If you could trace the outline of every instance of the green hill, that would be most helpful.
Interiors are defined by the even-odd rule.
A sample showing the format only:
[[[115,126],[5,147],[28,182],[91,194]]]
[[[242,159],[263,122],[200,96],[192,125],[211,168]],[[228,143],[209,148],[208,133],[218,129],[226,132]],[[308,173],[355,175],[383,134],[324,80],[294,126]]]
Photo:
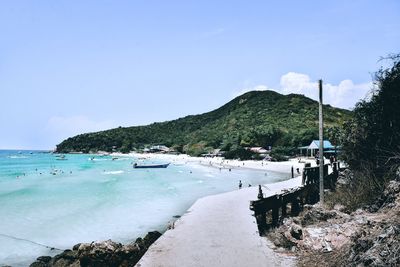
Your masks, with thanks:
[[[239,96],[216,110],[202,114],[189,116],[175,120],[152,124],[145,126],[121,127],[99,132],[82,134],[66,139],[57,146],[57,151],[65,153],[75,151],[87,152],[92,151],[118,151],[127,152],[135,148],[142,148],[147,145],[162,144],[172,147],[179,151],[194,155],[208,151],[214,148],[220,148],[228,151],[241,146],[289,146],[308,145],[310,141],[318,137],[318,103],[302,95],[293,94],[283,95],[273,91],[252,91]],[[351,111],[324,105],[324,122],[326,128],[333,127],[340,125],[351,116]]]

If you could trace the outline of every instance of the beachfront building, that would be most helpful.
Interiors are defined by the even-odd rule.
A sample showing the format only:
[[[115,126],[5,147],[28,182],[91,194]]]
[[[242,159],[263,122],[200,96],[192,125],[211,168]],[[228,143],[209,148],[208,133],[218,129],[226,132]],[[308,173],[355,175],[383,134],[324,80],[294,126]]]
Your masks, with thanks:
[[[214,149],[212,152],[206,153],[201,154],[202,157],[209,157],[213,158],[214,157],[219,157],[224,156],[222,155],[226,152],[222,151],[220,150],[222,149]]]
[[[317,154],[319,150],[319,140],[313,140],[310,144],[309,146],[303,146],[298,148],[300,151],[300,155],[303,155],[304,150],[306,152],[306,156],[315,157]],[[324,140],[323,146],[324,144],[324,153],[328,153],[334,154],[335,152],[335,148],[331,143],[329,140]]]
[[[262,147],[250,147],[249,150],[255,153],[259,154],[263,154],[267,155],[266,154],[271,151],[269,151],[266,149]]]
[[[163,145],[156,145],[154,146],[153,146],[149,148],[149,152],[154,153],[158,152],[163,153],[168,153],[170,150],[167,146]]]
[[[269,155],[270,151],[271,153],[271,148],[270,145],[267,149],[263,147],[249,147],[245,149],[249,150],[252,151],[252,152],[257,154],[261,157],[267,160],[269,160],[272,158]]]

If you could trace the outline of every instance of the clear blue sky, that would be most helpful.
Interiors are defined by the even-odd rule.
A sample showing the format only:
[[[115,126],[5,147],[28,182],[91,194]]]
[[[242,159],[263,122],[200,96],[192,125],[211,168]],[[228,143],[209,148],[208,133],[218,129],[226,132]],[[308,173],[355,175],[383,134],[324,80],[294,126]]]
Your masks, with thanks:
[[[371,75],[381,64],[378,60],[389,53],[400,53],[400,1],[226,1],[35,1],[2,0],[0,4],[0,148],[36,149],[53,147],[65,138],[78,133],[122,126],[141,125],[209,111],[218,107],[242,92],[254,89],[261,90],[268,88],[287,93],[292,91],[308,95],[318,79],[322,78],[331,92],[327,97],[327,103],[349,108],[363,95],[371,80]]]

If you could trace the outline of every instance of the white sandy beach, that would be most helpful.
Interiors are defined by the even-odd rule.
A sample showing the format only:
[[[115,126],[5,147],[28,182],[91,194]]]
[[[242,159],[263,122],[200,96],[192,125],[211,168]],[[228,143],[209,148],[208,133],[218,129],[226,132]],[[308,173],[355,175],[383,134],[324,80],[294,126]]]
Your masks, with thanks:
[[[166,163],[179,164],[199,164],[205,166],[212,167],[229,169],[230,168],[246,168],[259,170],[272,171],[286,173],[290,173],[293,166],[296,177],[296,169],[299,168],[300,174],[304,166],[304,159],[300,162],[296,159],[291,159],[288,161],[278,162],[274,162],[257,160],[248,160],[244,161],[236,160],[227,160],[221,157],[206,158],[202,157],[192,157],[188,155],[184,154],[178,155],[164,154],[150,153],[133,153],[127,154],[117,153],[113,153],[112,156],[130,156],[141,159],[155,159]],[[312,160],[305,160],[313,165],[312,166],[316,163]]]

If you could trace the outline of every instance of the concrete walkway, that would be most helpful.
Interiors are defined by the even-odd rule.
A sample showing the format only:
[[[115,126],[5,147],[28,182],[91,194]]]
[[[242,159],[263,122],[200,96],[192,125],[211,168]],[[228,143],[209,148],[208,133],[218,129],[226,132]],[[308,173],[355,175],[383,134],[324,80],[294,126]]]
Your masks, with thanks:
[[[203,198],[198,200],[175,224],[175,228],[164,233],[149,249],[136,266],[141,267],[214,267],[235,266],[239,267],[284,266],[293,266],[295,262],[293,258],[285,257],[276,253],[271,249],[269,241],[265,238],[259,236],[257,225],[249,205],[249,200],[257,200],[258,187],[252,187],[235,191]],[[266,185],[263,189],[264,195],[268,196],[276,193],[283,189],[287,189],[300,186],[301,182],[301,176],[284,182]]]

